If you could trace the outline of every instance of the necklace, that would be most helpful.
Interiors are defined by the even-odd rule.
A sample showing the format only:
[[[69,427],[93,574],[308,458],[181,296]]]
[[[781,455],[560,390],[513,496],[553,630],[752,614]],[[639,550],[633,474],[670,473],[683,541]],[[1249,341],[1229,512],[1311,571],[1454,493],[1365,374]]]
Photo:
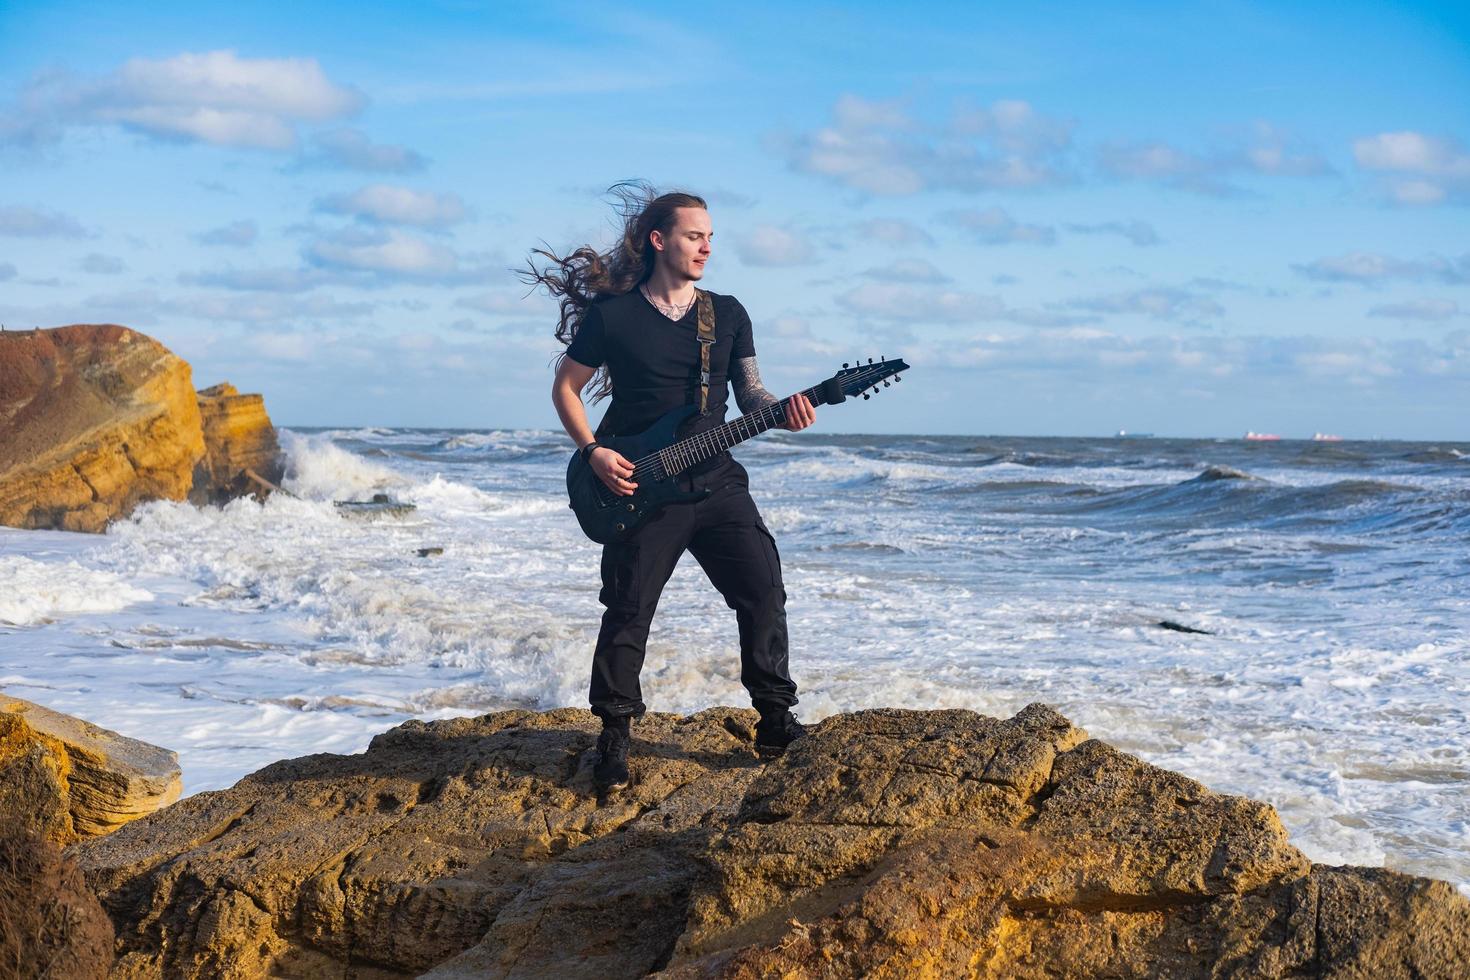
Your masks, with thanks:
[[[683,307],[664,304],[653,298],[647,290],[646,285],[640,284],[640,290],[645,299],[665,316],[676,321],[682,319],[697,299],[697,292]]]

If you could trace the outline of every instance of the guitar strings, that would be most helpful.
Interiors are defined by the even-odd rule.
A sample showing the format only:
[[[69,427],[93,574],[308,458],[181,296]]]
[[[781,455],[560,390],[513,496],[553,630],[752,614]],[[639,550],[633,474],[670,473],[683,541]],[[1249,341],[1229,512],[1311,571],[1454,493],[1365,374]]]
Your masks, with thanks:
[[[684,439],[635,461],[633,474],[635,478],[648,475],[656,464],[661,466],[665,475],[670,476],[699,461],[705,451],[712,453],[730,447],[718,445],[721,429],[734,433],[747,422],[766,423],[744,439],[759,434],[780,422],[774,411],[784,405],[784,399],[724,424],[719,428]],[[859,392],[869,386],[868,382],[882,376],[887,366],[886,362],[879,365],[865,366],[852,377],[845,379],[850,385],[853,378],[862,378],[862,383],[856,387]],[[616,502],[616,498],[609,500],[605,492],[611,492],[599,479],[598,494],[604,505]],[[816,393],[817,387],[812,387],[801,392],[809,397]],[[782,407],[781,418],[785,414]]]

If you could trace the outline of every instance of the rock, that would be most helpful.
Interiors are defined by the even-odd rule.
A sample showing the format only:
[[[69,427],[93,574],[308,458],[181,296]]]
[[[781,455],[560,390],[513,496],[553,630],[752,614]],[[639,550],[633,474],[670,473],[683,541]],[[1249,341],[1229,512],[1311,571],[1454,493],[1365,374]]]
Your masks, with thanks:
[[[276,433],[259,394],[241,394],[229,383],[221,383],[198,392],[198,405],[206,451],[195,470],[190,499],[197,504],[218,504],[249,493],[262,497],[269,491],[249,476],[248,470],[275,484],[280,482],[284,471]]]
[[[0,334],[0,525],[97,532],[145,499],[184,499],[191,487],[194,464],[205,451],[189,366],[151,338],[117,325],[79,325]]]
[[[0,694],[0,818],[11,818],[28,830],[63,845],[81,838],[105,834],[177,800],[182,790],[177,753],[117,734],[33,703]]]
[[[315,755],[271,765],[226,790],[193,796],[105,836],[69,848],[114,920],[119,958],[115,977],[332,976],[346,970],[373,977],[716,977],[1463,976],[1470,965],[1470,904],[1445,884],[1372,869],[1313,867],[1291,844],[1271,807],[1209,789],[1092,740],[1052,710],[1034,704],[1007,721],[963,711],[868,711],[829,718],[777,762],[761,765],[751,750],[755,712],[721,708],[686,717],[650,714],[634,726],[634,785],[601,807],[590,784],[594,720],[585,710],[516,711],[427,723],[411,721],[378,736],[361,756]]]
[[[282,471],[275,433],[259,395],[241,395],[227,383],[194,393],[190,366],[144,334],[117,325],[76,325],[45,330],[0,333],[0,524],[18,527],[100,532],[113,520],[127,515],[140,502],[157,499],[218,503],[246,493],[264,494],[263,488],[243,475],[247,468],[278,482]]]
[[[72,980],[102,980],[113,962],[113,926],[97,899],[86,889],[81,872],[50,840],[16,824],[0,820],[0,978],[66,978]]]

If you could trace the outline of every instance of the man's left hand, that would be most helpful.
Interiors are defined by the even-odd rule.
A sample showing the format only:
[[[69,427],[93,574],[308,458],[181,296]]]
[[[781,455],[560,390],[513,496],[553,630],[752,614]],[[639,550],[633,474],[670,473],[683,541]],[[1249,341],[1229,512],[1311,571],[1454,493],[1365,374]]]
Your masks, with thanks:
[[[780,427],[794,432],[805,428],[813,424],[815,420],[815,409],[804,394],[798,393],[789,398],[783,403],[783,407],[786,421]]]

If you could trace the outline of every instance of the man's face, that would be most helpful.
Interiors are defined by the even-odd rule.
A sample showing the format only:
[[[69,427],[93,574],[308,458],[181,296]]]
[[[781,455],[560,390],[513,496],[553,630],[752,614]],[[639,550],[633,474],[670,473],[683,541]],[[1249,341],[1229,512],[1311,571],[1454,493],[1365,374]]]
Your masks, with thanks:
[[[655,230],[650,237],[659,257],[659,263],[678,279],[696,281],[702,278],[705,264],[710,255],[712,234],[710,217],[706,209],[691,207],[676,208],[674,225],[666,235]]]

